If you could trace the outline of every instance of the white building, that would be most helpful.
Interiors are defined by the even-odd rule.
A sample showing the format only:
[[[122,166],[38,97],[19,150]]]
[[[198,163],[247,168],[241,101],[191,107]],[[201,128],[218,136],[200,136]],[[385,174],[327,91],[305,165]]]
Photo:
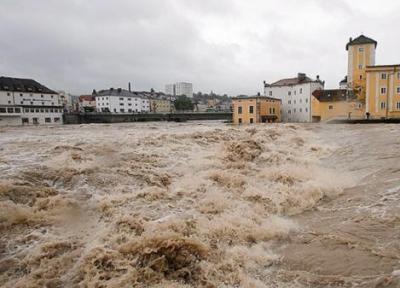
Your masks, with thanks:
[[[298,73],[296,78],[283,79],[271,84],[264,83],[264,92],[265,96],[273,97],[282,100],[282,122],[312,122],[312,111],[311,113],[312,94],[315,90],[324,89],[324,82],[319,79],[317,75],[317,80],[313,80],[302,73]]]
[[[149,99],[145,98],[140,92],[132,92],[119,88],[118,89],[110,88],[111,89],[99,91],[95,93],[96,103],[96,110],[99,112],[122,113],[145,113],[150,112],[150,103]]]
[[[185,95],[185,96],[189,97],[193,97],[193,83],[179,82],[174,84],[169,84],[165,86],[165,90],[166,94],[177,96]]]
[[[31,79],[24,79],[5,77],[0,77],[0,126],[9,125],[50,124],[62,124],[63,118],[62,120],[63,111],[62,104],[58,94],[52,90]]]

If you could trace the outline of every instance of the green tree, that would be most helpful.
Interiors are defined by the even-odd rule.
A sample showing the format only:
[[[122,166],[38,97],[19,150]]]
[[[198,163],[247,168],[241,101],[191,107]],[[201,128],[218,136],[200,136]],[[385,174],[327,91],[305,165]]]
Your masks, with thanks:
[[[174,103],[175,109],[178,111],[190,110],[191,112],[193,109],[193,104],[191,99],[184,95],[177,97]]]

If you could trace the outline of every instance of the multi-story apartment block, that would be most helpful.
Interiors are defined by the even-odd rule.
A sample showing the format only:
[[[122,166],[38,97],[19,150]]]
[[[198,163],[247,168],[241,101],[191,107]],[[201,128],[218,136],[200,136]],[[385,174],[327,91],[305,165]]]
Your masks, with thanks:
[[[166,94],[177,96],[185,95],[185,96],[189,97],[193,97],[193,84],[191,83],[183,82],[179,82],[174,84],[169,84],[165,86],[165,90]]]
[[[251,97],[241,97],[233,98],[233,124],[242,124],[265,123],[281,122],[281,100],[276,98],[261,96],[255,96]]]
[[[305,73],[298,73],[298,76],[294,78],[284,79],[278,81],[271,84],[264,83],[264,96],[277,98],[282,101],[282,122],[312,122],[311,104],[312,100],[312,94],[315,90],[324,89],[324,82],[320,80],[318,75],[316,80],[310,79]]]
[[[62,104],[60,99],[58,93],[31,79],[25,79],[5,77],[0,77],[0,125],[13,125],[46,124],[62,124],[63,118],[62,120],[63,111]]]
[[[107,90],[102,90],[98,92],[93,92],[96,99],[96,109],[98,112],[121,113],[145,113],[150,112],[150,101],[143,96],[140,92],[132,92],[119,88],[117,89],[111,88]]]

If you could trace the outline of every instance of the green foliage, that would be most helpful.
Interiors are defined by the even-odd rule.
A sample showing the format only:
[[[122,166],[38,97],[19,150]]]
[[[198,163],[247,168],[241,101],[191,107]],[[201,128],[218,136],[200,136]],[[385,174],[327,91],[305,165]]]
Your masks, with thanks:
[[[194,106],[191,99],[184,95],[177,97],[174,103],[175,109],[178,111],[185,111],[189,110],[192,111]]]

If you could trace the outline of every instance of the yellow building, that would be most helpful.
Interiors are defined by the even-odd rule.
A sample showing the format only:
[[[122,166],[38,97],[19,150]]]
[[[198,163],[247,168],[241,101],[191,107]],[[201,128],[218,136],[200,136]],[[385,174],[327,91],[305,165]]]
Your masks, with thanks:
[[[346,50],[348,51],[348,66],[347,85],[348,89],[354,90],[360,100],[364,101],[366,98],[366,67],[375,65],[375,57],[376,53],[377,41],[374,40],[363,35],[362,35],[354,39],[350,38],[350,40],[346,46]]]
[[[174,108],[171,101],[166,99],[159,99],[153,98],[155,99],[150,99],[150,111],[154,113],[168,113],[172,112],[173,108]]]
[[[358,100],[357,97],[352,90],[340,89],[332,89],[330,90],[317,90],[313,92],[312,103],[312,118],[313,122],[324,122],[335,119],[358,119],[363,118],[365,113],[365,109],[362,101]]]
[[[269,123],[276,122],[281,122],[281,100],[276,98],[261,96],[255,96],[253,97],[238,97],[233,99],[233,124]]]
[[[400,118],[400,64],[397,65],[368,66],[366,70],[367,77],[366,98],[366,112],[369,118],[375,119],[384,118]]]

